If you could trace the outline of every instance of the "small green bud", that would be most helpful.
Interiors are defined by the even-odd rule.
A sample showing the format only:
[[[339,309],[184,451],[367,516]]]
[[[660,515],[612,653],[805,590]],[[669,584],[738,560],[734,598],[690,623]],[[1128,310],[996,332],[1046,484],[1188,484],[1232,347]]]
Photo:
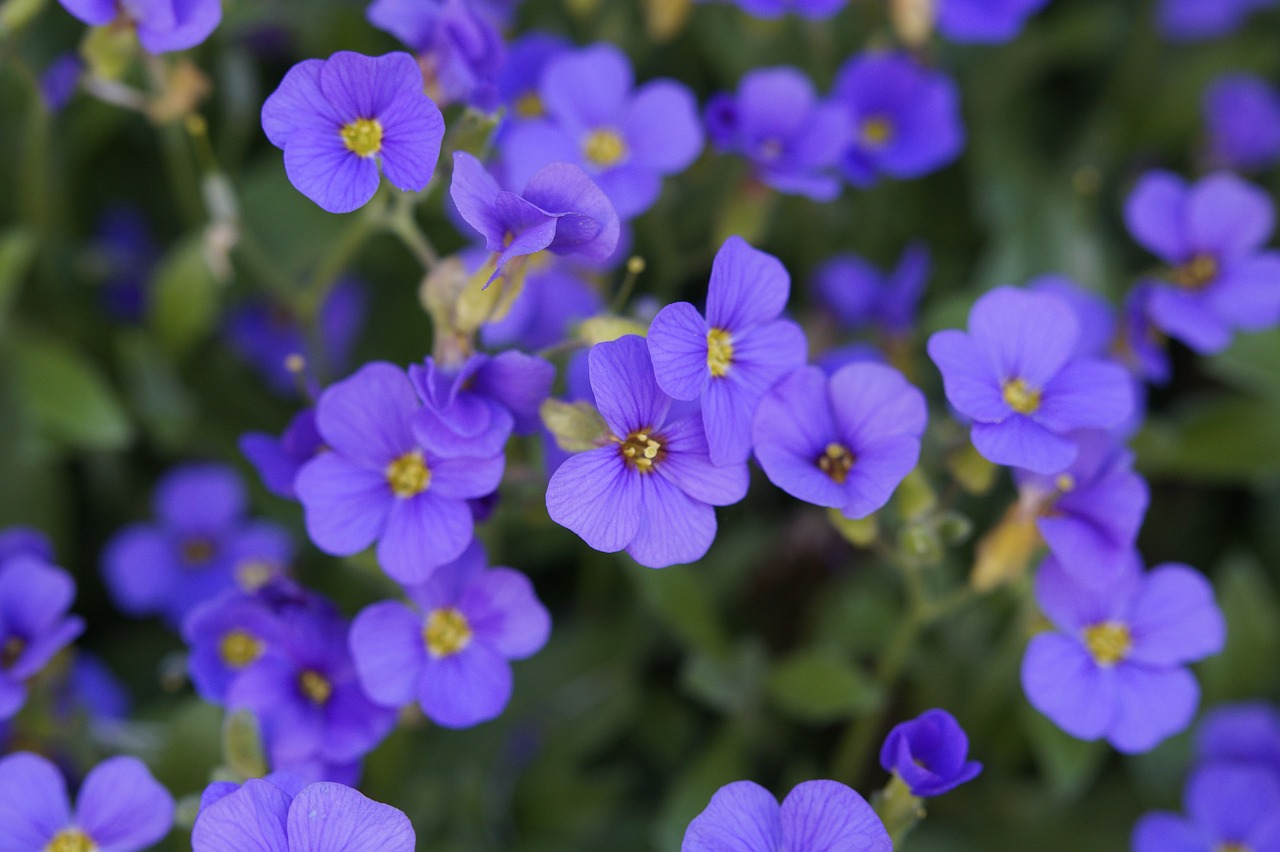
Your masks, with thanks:
[[[608,440],[609,430],[603,418],[591,404],[583,401],[573,403],[549,398],[540,406],[540,413],[543,423],[556,439],[557,445],[567,452],[579,452],[600,447]]]
[[[829,508],[827,513],[829,520],[842,537],[857,547],[868,547],[875,542],[879,535],[879,525],[875,514],[857,520],[846,518],[837,508]]]

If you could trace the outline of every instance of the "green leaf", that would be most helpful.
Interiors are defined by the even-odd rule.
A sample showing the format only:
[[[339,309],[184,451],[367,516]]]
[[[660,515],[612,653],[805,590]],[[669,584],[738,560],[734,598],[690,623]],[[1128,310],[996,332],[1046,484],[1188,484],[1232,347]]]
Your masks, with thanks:
[[[79,353],[56,340],[25,335],[8,350],[18,399],[37,429],[47,437],[69,446],[84,449],[111,450],[123,448],[132,438],[133,428],[114,391],[94,364]]]
[[[150,320],[165,348],[176,355],[184,354],[207,337],[214,327],[218,313],[219,287],[204,256],[201,242],[198,237],[191,237],[177,245],[166,257],[155,272],[153,286],[154,297],[150,312]]]
[[[747,713],[757,708],[768,667],[767,655],[761,642],[745,639],[727,658],[705,653],[695,653],[688,657],[680,673],[680,684],[687,693],[722,713],[731,714]]]
[[[1253,392],[1272,400],[1280,401],[1280,328],[1258,334],[1243,334],[1237,337],[1231,347],[1219,354],[1205,360],[1204,366],[1209,373],[1244,390]]]
[[[1239,554],[1228,557],[1215,573],[1218,578],[1217,598],[1228,626],[1227,643],[1220,654],[1205,661],[1198,667],[1206,703],[1271,693],[1280,683],[1280,673],[1273,661],[1280,657],[1280,601],[1262,568],[1253,557]]]
[[[863,715],[877,709],[884,700],[883,690],[857,667],[833,653],[818,649],[803,651],[782,660],[775,665],[767,681],[768,695],[779,711],[792,718],[806,723],[823,724]]]
[[[1133,445],[1141,471],[1150,476],[1173,476],[1210,482],[1229,483],[1265,482],[1280,472],[1280,440],[1275,439],[1280,426],[1280,404],[1233,396],[1199,402],[1185,407],[1171,418],[1153,419],[1135,439]]]
[[[1033,752],[1052,792],[1063,798],[1072,798],[1084,792],[1101,770],[1110,750],[1104,740],[1084,741],[1075,739],[1061,730],[1048,719],[1027,706],[1024,713],[1023,726]]]
[[[649,608],[656,613],[684,645],[716,654],[728,654],[729,642],[724,626],[700,575],[688,570],[664,571],[638,567],[632,573]]]
[[[0,322],[4,319],[10,306],[16,297],[34,258],[37,245],[35,238],[28,232],[20,230],[13,230],[0,237]]]

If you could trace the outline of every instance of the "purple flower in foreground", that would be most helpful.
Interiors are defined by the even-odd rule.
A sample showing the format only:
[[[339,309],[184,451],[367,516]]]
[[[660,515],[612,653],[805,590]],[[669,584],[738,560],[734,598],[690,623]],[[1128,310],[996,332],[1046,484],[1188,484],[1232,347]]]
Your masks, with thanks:
[[[1185,817],[1170,813],[1158,812],[1145,815],[1135,826],[1132,845],[1133,852],[1233,852],[1239,850],[1250,852],[1280,852],[1280,778],[1258,767],[1210,766],[1199,770],[1189,780],[1184,795]]]
[[[304,464],[312,459],[324,449],[324,444],[317,429],[315,409],[310,407],[302,410],[293,418],[279,438],[265,433],[246,433],[239,439],[239,447],[244,455],[256,469],[266,489],[275,495],[289,499],[297,499],[294,483],[298,472]]]
[[[76,590],[71,575],[20,549],[15,555],[0,559],[0,720],[11,718],[20,710],[27,698],[27,681],[43,669],[54,656],[84,631],[83,619],[67,614]]]
[[[192,852],[243,852],[250,849],[277,852],[331,852],[335,850],[377,850],[381,852],[414,852],[416,839],[411,823],[402,812],[390,806],[372,801],[348,786],[330,782],[311,784],[293,795],[268,780],[253,779],[209,805],[200,813],[192,833]]]
[[[221,0],[59,0],[62,6],[75,17],[92,26],[105,26],[117,23],[135,27],[139,41],[146,50],[155,54],[189,49],[203,42],[217,27],[221,20]]]
[[[779,260],[750,246],[739,237],[729,237],[716,255],[708,287],[706,318],[687,302],[668,305],[653,318],[647,341],[656,379],[662,391],[676,400],[700,400],[704,428],[712,462],[718,465],[745,463],[751,452],[751,423],[762,397],[775,383],[804,364],[808,345],[801,327],[780,317],[789,296],[791,279]]]
[[[1126,421],[1134,407],[1132,384],[1123,367],[1097,359],[1072,357],[1078,345],[1079,324],[1070,306],[1054,296],[1001,287],[982,295],[969,314],[969,333],[953,330],[935,333],[928,342],[928,353],[942,373],[947,399],[960,413],[974,421],[970,437],[978,451],[990,461],[1046,474],[1058,473],[1076,460],[1077,447],[1066,435],[1078,429],[1108,429]]]
[[[1026,289],[1031,292],[1047,294],[1056,297],[1068,305],[1076,316],[1079,330],[1073,357],[1107,358],[1116,334],[1117,314],[1105,297],[1084,288],[1066,276],[1054,274],[1040,275],[1029,281]]]
[[[361,207],[373,197],[379,185],[379,165],[391,184],[404,191],[423,191],[434,172],[444,132],[444,121],[437,106],[423,92],[422,75],[416,62],[407,53],[394,53],[375,58],[343,50],[324,60],[307,60],[294,66],[262,107],[262,125],[270,142],[283,150],[286,173],[295,187],[327,212],[346,213]]]
[[[754,782],[738,781],[721,788],[712,798],[708,806],[688,825],[680,852],[812,852],[816,850],[848,850],[852,852],[890,852],[892,845],[888,833],[873,809],[856,791],[835,781],[816,780],[799,783],[780,805],[772,794]]]
[[[716,534],[715,505],[730,505],[744,497],[749,483],[746,463],[717,466],[710,461],[706,438],[699,418],[670,419],[672,399],[662,391],[655,378],[646,340],[630,335],[593,347],[589,355],[590,380],[596,403],[610,433],[603,446],[573,455],[559,466],[549,482],[546,498],[550,518],[581,536],[590,547],[607,553],[625,549],[640,564],[656,568],[695,561],[707,552]]]
[[[1262,331],[1280,322],[1280,252],[1263,250],[1275,226],[1274,209],[1268,193],[1229,173],[1212,174],[1191,185],[1173,173],[1160,171],[1145,173],[1126,202],[1125,217],[1129,231],[1137,241],[1171,267],[1151,291],[1146,308],[1154,325],[1204,355],[1226,348],[1234,331]]]
[[[447,455],[427,448],[427,442],[414,434],[414,417],[423,407],[406,372],[392,365],[375,361],[325,391],[317,404],[317,428],[329,451],[320,454],[301,468],[294,485],[305,512],[309,536],[323,551],[337,555],[354,555],[377,541],[378,562],[389,576],[405,584],[427,580],[434,568],[458,558],[472,539],[474,522],[467,500],[488,495],[498,487],[506,460],[500,453],[483,457]]]
[[[993,43],[1006,42],[1016,37],[1025,24],[1026,20],[1046,6],[1050,0],[940,0],[937,10],[937,26],[939,31],[950,40],[958,42]]]
[[[174,799],[134,757],[113,757],[97,765],[84,779],[73,810],[62,773],[52,761],[28,752],[19,752],[0,759],[0,850],[48,850],[52,852],[99,850],[106,852],[133,852],[151,847],[168,833],[173,821]]]
[[[1198,684],[1185,665],[1219,652],[1225,640],[1225,625],[1207,579],[1187,566],[1167,564],[1143,573],[1137,559],[1133,557],[1113,581],[1100,587],[1078,583],[1051,555],[1041,566],[1036,585],[1036,601],[1057,630],[1036,635],[1028,646],[1022,665],[1022,682],[1029,702],[1067,733],[1082,740],[1107,739],[1116,749],[1128,753],[1144,752],[1189,725],[1199,700]]]
[[[815,287],[823,303],[831,310],[842,325],[854,330],[871,325],[893,337],[902,337],[910,334],[915,325],[917,308],[931,271],[931,260],[928,248],[922,242],[913,242],[906,247],[896,267],[887,276],[853,253],[838,254],[823,264],[815,274]]]
[[[465,728],[499,717],[510,697],[513,683],[510,660],[523,659],[539,651],[547,641],[551,620],[526,576],[508,567],[487,568],[484,550],[476,543],[458,561],[438,569],[428,582],[405,589],[414,606],[389,600],[367,608],[355,618],[350,635],[351,650],[364,691],[378,704],[397,709],[416,700],[428,718],[444,727]]]
[[[52,544],[45,534],[33,528],[20,526],[14,526],[0,530],[0,565],[13,557],[22,556],[45,562],[52,562],[54,557]]]
[[[711,138],[718,151],[739,153],[750,160],[760,181],[781,192],[805,195],[819,201],[829,201],[840,193],[840,181],[835,168],[847,144],[848,118],[843,108],[832,103],[819,101],[809,78],[794,67],[755,69],[743,77],[735,94],[722,93],[713,97],[706,108],[706,120]]]
[[[1202,763],[1226,763],[1264,766],[1280,779],[1280,710],[1262,701],[1219,706],[1206,713],[1199,725],[1195,740],[1196,758]]]
[[[513,259],[546,250],[558,255],[575,255],[597,261],[607,260],[616,249],[620,232],[619,216],[610,201],[581,168],[567,163],[555,163],[542,168],[531,177],[521,193],[504,191],[478,160],[465,152],[454,153],[454,170],[451,195],[460,215],[485,239],[487,248],[497,254],[495,269],[489,280],[498,277],[506,264]]]
[[[497,106],[497,77],[504,63],[504,44],[495,22],[475,8],[475,0],[375,0],[367,10],[368,19],[374,25],[391,33],[420,55],[429,90],[443,104],[463,101],[480,110],[491,110]]]
[[[916,797],[930,797],[943,794],[975,778],[982,770],[982,763],[967,760],[968,738],[956,719],[944,709],[932,709],[909,721],[898,724],[889,733],[880,751],[880,764],[886,771],[898,773]]]
[[[770,481],[794,497],[818,505],[840,509],[847,518],[862,518],[881,508],[917,462],[927,417],[924,396],[894,369],[880,364],[864,362],[846,365],[829,378],[817,367],[803,367],[774,387],[763,400],[755,417],[753,434],[756,456]]]
[[[1209,153],[1214,162],[1224,167],[1245,170],[1265,169],[1280,160],[1280,93],[1261,77],[1241,73],[1220,76],[1206,92],[1203,106],[1209,139]]]
[[[805,18],[818,19],[830,17],[848,4],[849,0],[734,0],[732,1],[744,11],[760,18],[777,18],[789,14],[795,14]]]

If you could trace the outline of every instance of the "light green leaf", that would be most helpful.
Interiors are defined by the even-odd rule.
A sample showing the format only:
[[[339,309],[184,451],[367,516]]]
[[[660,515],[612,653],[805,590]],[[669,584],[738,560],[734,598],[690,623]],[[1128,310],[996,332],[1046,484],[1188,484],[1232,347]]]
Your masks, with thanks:
[[[82,355],[59,341],[24,334],[8,351],[18,399],[39,431],[49,438],[75,448],[105,450],[121,449],[129,443],[133,434],[133,428],[115,393],[96,366]]]
[[[808,723],[823,724],[850,718],[872,712],[880,706],[884,698],[883,690],[857,667],[833,653],[824,650],[813,649],[800,652],[777,663],[767,681],[768,695],[779,711],[792,718]]]
[[[201,341],[212,331],[218,316],[219,286],[208,266],[199,238],[192,237],[178,244],[165,258],[155,272],[153,286],[154,298],[152,302],[149,319],[165,348],[176,355],[184,354]]]

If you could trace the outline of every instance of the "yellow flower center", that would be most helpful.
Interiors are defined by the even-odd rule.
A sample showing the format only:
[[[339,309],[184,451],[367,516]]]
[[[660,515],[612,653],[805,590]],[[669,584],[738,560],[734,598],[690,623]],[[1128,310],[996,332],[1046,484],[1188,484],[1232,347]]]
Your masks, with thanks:
[[[264,560],[249,559],[235,564],[234,575],[238,584],[244,591],[255,592],[266,586],[280,571],[280,567]]]
[[[383,127],[377,119],[358,119],[342,127],[340,134],[344,144],[350,151],[361,157],[370,157],[378,153],[382,149]]]
[[[8,638],[0,649],[0,670],[6,670],[12,667],[18,660],[27,646],[27,642],[24,638],[15,635]]]
[[[239,629],[233,629],[224,634],[219,645],[219,654],[222,660],[231,669],[241,669],[258,659],[262,655],[264,648],[263,643],[249,632]]]
[[[1174,282],[1178,287],[1192,291],[1201,290],[1216,280],[1219,274],[1219,267],[1216,258],[1208,254],[1201,253],[1194,256],[1186,263],[1174,269],[1172,276]]]
[[[785,149],[781,141],[775,138],[769,138],[760,144],[759,157],[767,162],[778,159],[783,153]]]
[[[1132,637],[1127,625],[1117,622],[1107,621],[1088,626],[1084,630],[1084,641],[1091,655],[1100,666],[1109,667],[1125,659],[1132,648]]]
[[[332,683],[324,676],[313,670],[304,670],[299,677],[299,687],[302,693],[315,704],[320,705],[326,704],[333,692]]]
[[[727,374],[733,358],[734,350],[730,333],[726,330],[713,328],[707,332],[706,340],[708,348],[707,359],[707,365],[713,377],[722,377]]]
[[[1075,477],[1068,473],[1063,473],[1058,475],[1055,481],[1055,485],[1060,493],[1065,494],[1074,490],[1077,484]]]
[[[841,444],[833,442],[827,445],[823,453],[817,460],[817,466],[837,484],[843,484],[855,462],[856,458],[848,448]]]
[[[94,852],[99,848],[90,837],[76,828],[67,828],[58,832],[44,848],[44,852]]]
[[[1252,848],[1243,843],[1233,842],[1224,842],[1214,846],[1214,852],[1252,852]]]
[[[412,497],[424,491],[429,487],[431,474],[420,450],[414,450],[393,460],[386,469],[386,478],[392,490],[397,497],[404,498]]]
[[[518,116],[522,118],[529,119],[539,118],[545,114],[545,109],[542,101],[538,93],[534,91],[530,91],[525,93],[517,99],[515,106],[515,111]]]
[[[1024,379],[1019,378],[1006,381],[1001,388],[1004,401],[1016,412],[1029,415],[1037,411],[1041,403],[1041,391],[1028,384]]]
[[[462,651],[470,644],[473,635],[467,619],[461,612],[453,608],[443,608],[432,611],[423,630],[423,637],[429,653],[434,657],[447,657]]]
[[[607,168],[615,165],[627,155],[627,146],[621,135],[614,130],[605,128],[595,130],[589,134],[584,145],[585,156],[592,163],[603,168]]]
[[[620,442],[620,451],[628,465],[643,473],[651,472],[656,464],[665,454],[661,443],[644,431],[632,432],[626,440]]]
[[[892,123],[887,117],[875,116],[864,121],[861,126],[861,137],[864,144],[870,147],[880,147],[888,143],[894,137],[894,127]]]

